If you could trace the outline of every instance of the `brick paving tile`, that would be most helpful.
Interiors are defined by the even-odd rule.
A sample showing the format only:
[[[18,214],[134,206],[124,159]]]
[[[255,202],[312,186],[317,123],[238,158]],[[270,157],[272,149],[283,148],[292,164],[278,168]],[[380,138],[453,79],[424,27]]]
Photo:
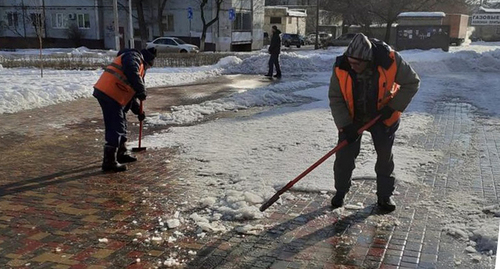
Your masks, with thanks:
[[[434,210],[418,203],[425,199],[438,202],[459,191],[470,192],[485,200],[498,203],[500,186],[500,158],[496,146],[500,141],[500,136],[491,125],[472,120],[476,113],[469,105],[460,103],[437,103],[428,109],[434,117],[432,129],[437,131],[414,136],[408,144],[431,152],[435,150],[452,152],[455,141],[482,141],[477,148],[467,146],[470,158],[459,155],[445,154],[439,162],[416,171],[421,176],[419,184],[397,183],[395,199],[399,207],[392,214],[382,214],[376,207],[375,184],[374,180],[356,180],[346,199],[349,203],[364,203],[364,208],[350,211],[340,217],[329,208],[330,198],[318,193],[293,193],[307,198],[268,208],[268,218],[249,222],[253,224],[265,224],[267,228],[259,234],[242,236],[235,231],[231,231],[202,239],[195,238],[194,228],[184,227],[178,229],[188,236],[175,244],[147,242],[143,239],[158,230],[158,218],[175,212],[168,202],[176,204],[183,201],[186,188],[178,179],[187,172],[182,162],[176,159],[176,149],[149,150],[139,155],[140,161],[130,165],[129,171],[117,174],[102,174],[99,169],[103,140],[101,115],[96,100],[89,98],[58,105],[11,114],[0,115],[1,128],[0,163],[9,168],[0,170],[0,267],[59,268],[154,268],[174,254],[185,261],[180,268],[309,268],[456,268],[456,257],[460,258],[459,268],[488,268],[489,263],[473,264],[464,253],[465,243],[443,233],[438,213],[452,214],[454,210],[436,203]],[[168,93],[153,89],[148,100],[148,111],[159,112],[184,102],[193,103],[203,101],[187,98],[180,87],[175,87]],[[461,177],[458,168],[468,166],[471,177]],[[137,125],[130,124],[131,139],[137,138]],[[161,129],[157,127],[144,130],[147,135]],[[195,85],[188,89],[194,91],[207,90]],[[189,250],[196,251],[196,255],[179,254]],[[227,91],[221,88],[219,92],[211,90],[216,96]],[[166,165],[165,158],[173,161]],[[480,149],[485,154],[481,159]],[[397,225],[388,220],[397,220]]]

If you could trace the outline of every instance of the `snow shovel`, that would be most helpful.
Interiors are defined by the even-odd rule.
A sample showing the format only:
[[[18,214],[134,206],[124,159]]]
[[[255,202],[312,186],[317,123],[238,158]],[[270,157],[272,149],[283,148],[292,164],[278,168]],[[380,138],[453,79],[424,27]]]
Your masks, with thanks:
[[[281,195],[292,187],[296,183],[301,179],[330,157],[342,148],[348,144],[347,140],[343,140],[334,148],[308,168],[281,189],[273,196],[259,208],[262,213],[264,211],[278,200]],[[377,122],[381,115],[379,115],[373,119],[358,130],[358,134],[361,134],[370,127]]]
[[[138,152],[146,150],[146,147],[141,147],[142,134],[143,126],[143,121],[140,121],[139,138],[138,147],[131,148],[133,152]],[[141,99],[140,104],[140,114],[144,113],[143,112],[143,102]]]

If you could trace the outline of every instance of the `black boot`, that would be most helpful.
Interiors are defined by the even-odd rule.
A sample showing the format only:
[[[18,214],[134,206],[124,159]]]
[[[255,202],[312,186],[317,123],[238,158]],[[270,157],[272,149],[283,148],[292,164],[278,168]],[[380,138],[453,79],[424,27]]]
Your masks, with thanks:
[[[127,154],[127,149],[125,143],[122,143],[118,149],[117,154],[117,159],[118,163],[128,163],[137,161],[137,158],[134,156]]]
[[[264,76],[268,77],[272,77],[273,75],[269,73]]]
[[[345,192],[337,191],[333,198],[332,197],[331,204],[334,209],[335,209],[343,206],[344,200],[346,194]]]
[[[279,79],[280,78],[282,77],[281,73],[277,73],[279,74],[274,75],[274,77]]]
[[[384,211],[391,212],[395,210],[396,209],[396,205],[392,197],[393,196],[388,196],[384,197],[378,197],[378,202],[377,202],[380,209]]]
[[[126,165],[123,165],[117,162],[116,157],[117,149],[116,147],[108,146],[104,146],[104,154],[102,166],[102,171],[105,172],[111,172],[109,171],[117,172],[126,171],[127,168]]]

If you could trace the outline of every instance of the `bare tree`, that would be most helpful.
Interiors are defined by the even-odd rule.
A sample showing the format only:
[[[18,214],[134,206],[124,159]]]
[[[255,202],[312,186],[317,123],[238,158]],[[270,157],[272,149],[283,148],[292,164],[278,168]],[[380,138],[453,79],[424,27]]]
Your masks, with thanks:
[[[389,42],[391,37],[391,28],[400,13],[410,11],[441,11],[449,13],[467,13],[471,5],[475,4],[476,0],[329,0],[327,5],[324,6],[325,9],[329,9],[335,12],[341,13],[343,18],[343,32],[345,33],[349,26],[354,24],[359,25],[363,28],[363,32],[370,35],[370,26],[373,22],[386,23],[386,29],[384,41]]]
[[[201,38],[200,41],[200,51],[204,51],[205,47],[206,33],[209,27],[211,27],[214,23],[218,21],[221,8],[221,6],[224,0],[213,0],[216,6],[216,16],[211,20],[207,22],[205,16],[205,8],[208,3],[209,0],[198,0],[200,5],[201,17],[203,25]]]
[[[164,11],[168,0],[162,0],[158,2],[158,22],[159,32],[160,36],[163,36],[165,31],[163,21],[163,13]]]
[[[146,45],[148,38],[148,31],[145,18],[144,9],[144,5],[146,0],[133,0],[135,1],[138,17],[139,28],[141,40],[141,46],[143,49]]]
[[[28,17],[31,24],[34,29],[36,35],[39,43],[40,68],[41,73],[41,77],[43,77],[43,55],[42,51],[43,47],[43,40],[45,33],[45,12],[44,1],[42,1],[32,0],[30,10],[32,10]]]
[[[85,33],[79,28],[77,24],[74,23],[70,25],[66,31],[66,34],[69,40],[73,41],[74,45],[77,47],[81,46],[82,45],[82,41],[85,36]]]
[[[386,31],[384,41],[389,42],[391,33],[391,29],[394,22],[396,22],[398,15],[403,12],[414,11],[444,11],[442,10],[436,10],[437,7],[444,5],[456,4],[461,2],[466,4],[467,0],[370,0],[370,12],[377,17],[383,22],[386,23]]]

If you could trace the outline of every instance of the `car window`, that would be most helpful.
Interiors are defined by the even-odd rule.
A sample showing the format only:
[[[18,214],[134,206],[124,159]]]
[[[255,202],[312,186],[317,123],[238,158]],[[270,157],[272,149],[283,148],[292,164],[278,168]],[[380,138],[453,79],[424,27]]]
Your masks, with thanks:
[[[164,39],[158,39],[152,42],[155,44],[164,44]]]
[[[177,42],[176,44],[175,41],[171,39],[165,39],[165,44],[168,45],[172,45],[177,46]]]
[[[187,43],[182,40],[178,38],[174,38],[175,42],[177,42],[179,44],[185,44]]]

